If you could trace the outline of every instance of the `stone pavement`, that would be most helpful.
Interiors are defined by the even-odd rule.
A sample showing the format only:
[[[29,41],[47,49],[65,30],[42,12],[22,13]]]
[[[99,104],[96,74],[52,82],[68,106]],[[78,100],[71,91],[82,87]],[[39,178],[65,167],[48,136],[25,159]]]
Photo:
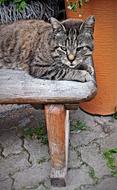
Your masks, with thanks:
[[[44,118],[42,111],[35,110],[30,106],[20,106],[16,108],[13,106],[11,107],[7,106],[1,106],[0,109],[1,110],[0,117],[0,190],[117,190],[117,177],[114,177],[112,173],[112,169],[108,166],[103,154],[105,150],[109,149],[109,150],[117,147],[117,120],[110,116],[106,117],[98,116],[92,116],[80,110],[70,112],[71,127],[69,153],[68,173],[67,186],[62,188],[52,187],[50,184],[49,174],[50,170],[50,157],[48,151],[48,145],[40,141],[40,139],[36,138],[36,134],[32,136],[29,133],[29,136],[24,135],[24,129],[29,128],[33,129],[41,126],[45,127]],[[117,154],[113,154],[115,157],[116,164],[114,169],[116,169],[116,175],[117,173]],[[81,123],[78,126],[78,121]]]

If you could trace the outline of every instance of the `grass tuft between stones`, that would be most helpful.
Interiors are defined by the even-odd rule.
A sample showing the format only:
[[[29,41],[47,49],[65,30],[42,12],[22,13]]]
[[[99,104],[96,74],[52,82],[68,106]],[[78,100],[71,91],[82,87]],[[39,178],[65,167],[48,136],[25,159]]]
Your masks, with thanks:
[[[113,118],[116,119],[117,119],[117,107],[115,107],[115,113],[113,114]]]
[[[71,132],[73,131],[78,132],[79,132],[83,130],[86,130],[87,128],[86,124],[84,124],[86,123],[81,121],[77,120],[79,121],[74,121],[71,125],[71,130],[70,128]]]
[[[97,184],[99,179],[98,178],[95,173],[95,172],[94,168],[90,167],[89,170],[89,175],[93,180],[95,184]]]
[[[105,150],[103,154],[106,161],[106,163],[109,169],[110,167],[111,171],[112,176],[117,176],[117,159],[116,160],[115,155],[117,157],[117,147],[114,148]]]
[[[117,120],[117,111],[113,114],[113,118]]]
[[[26,137],[33,139],[39,139],[40,140],[42,144],[48,144],[48,140],[46,131],[44,127],[40,127],[36,128],[26,128],[23,130],[23,134],[25,138]]]
[[[47,161],[47,158],[43,157],[40,159],[36,161],[38,162],[36,163],[41,164]]]

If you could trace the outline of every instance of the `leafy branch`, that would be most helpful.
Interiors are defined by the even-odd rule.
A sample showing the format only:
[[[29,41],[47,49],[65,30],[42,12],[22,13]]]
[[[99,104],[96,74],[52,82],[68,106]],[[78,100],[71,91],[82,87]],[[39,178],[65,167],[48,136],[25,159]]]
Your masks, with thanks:
[[[20,12],[24,10],[27,4],[27,0],[0,0],[0,5],[5,4],[7,4],[12,3],[16,5],[16,7]]]
[[[78,8],[81,9],[83,5],[89,2],[89,0],[78,0],[70,1],[72,0],[67,0],[68,6],[66,7],[74,12],[76,12]]]

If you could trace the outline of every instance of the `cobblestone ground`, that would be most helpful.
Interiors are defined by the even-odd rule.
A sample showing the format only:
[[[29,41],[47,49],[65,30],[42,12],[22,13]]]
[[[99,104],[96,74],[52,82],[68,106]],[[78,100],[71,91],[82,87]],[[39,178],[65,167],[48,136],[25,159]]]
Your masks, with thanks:
[[[0,109],[1,110],[0,117],[0,190],[66,190],[117,190],[117,177],[114,177],[112,170],[108,166],[103,154],[105,150],[110,149],[117,147],[117,120],[111,116],[105,117],[92,116],[83,112],[80,109],[76,111],[72,111],[70,114],[71,125],[72,127],[70,135],[69,157],[67,186],[63,188],[56,188],[51,186],[49,177],[50,167],[50,157],[48,152],[48,148],[47,144],[43,144],[40,140],[35,137],[29,138],[28,136],[24,136],[23,132],[25,128],[32,128],[45,126],[43,114],[41,111],[34,110],[31,106],[20,106],[16,109],[15,106],[9,107],[10,106],[5,107],[1,106]],[[115,160],[117,163],[117,154],[112,154],[115,156]],[[76,124],[80,121],[80,127]],[[117,173],[117,164],[116,167],[116,175]]]

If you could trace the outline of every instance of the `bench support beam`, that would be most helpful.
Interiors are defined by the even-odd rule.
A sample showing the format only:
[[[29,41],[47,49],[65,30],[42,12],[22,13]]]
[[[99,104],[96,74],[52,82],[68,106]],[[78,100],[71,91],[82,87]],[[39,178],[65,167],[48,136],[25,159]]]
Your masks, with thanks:
[[[45,113],[47,129],[48,134],[49,146],[51,158],[51,172],[50,176],[52,185],[55,186],[66,186],[66,177],[67,171],[68,155],[69,137],[69,111],[67,110],[65,110],[64,105],[59,104],[52,104],[50,105],[45,105]]]

